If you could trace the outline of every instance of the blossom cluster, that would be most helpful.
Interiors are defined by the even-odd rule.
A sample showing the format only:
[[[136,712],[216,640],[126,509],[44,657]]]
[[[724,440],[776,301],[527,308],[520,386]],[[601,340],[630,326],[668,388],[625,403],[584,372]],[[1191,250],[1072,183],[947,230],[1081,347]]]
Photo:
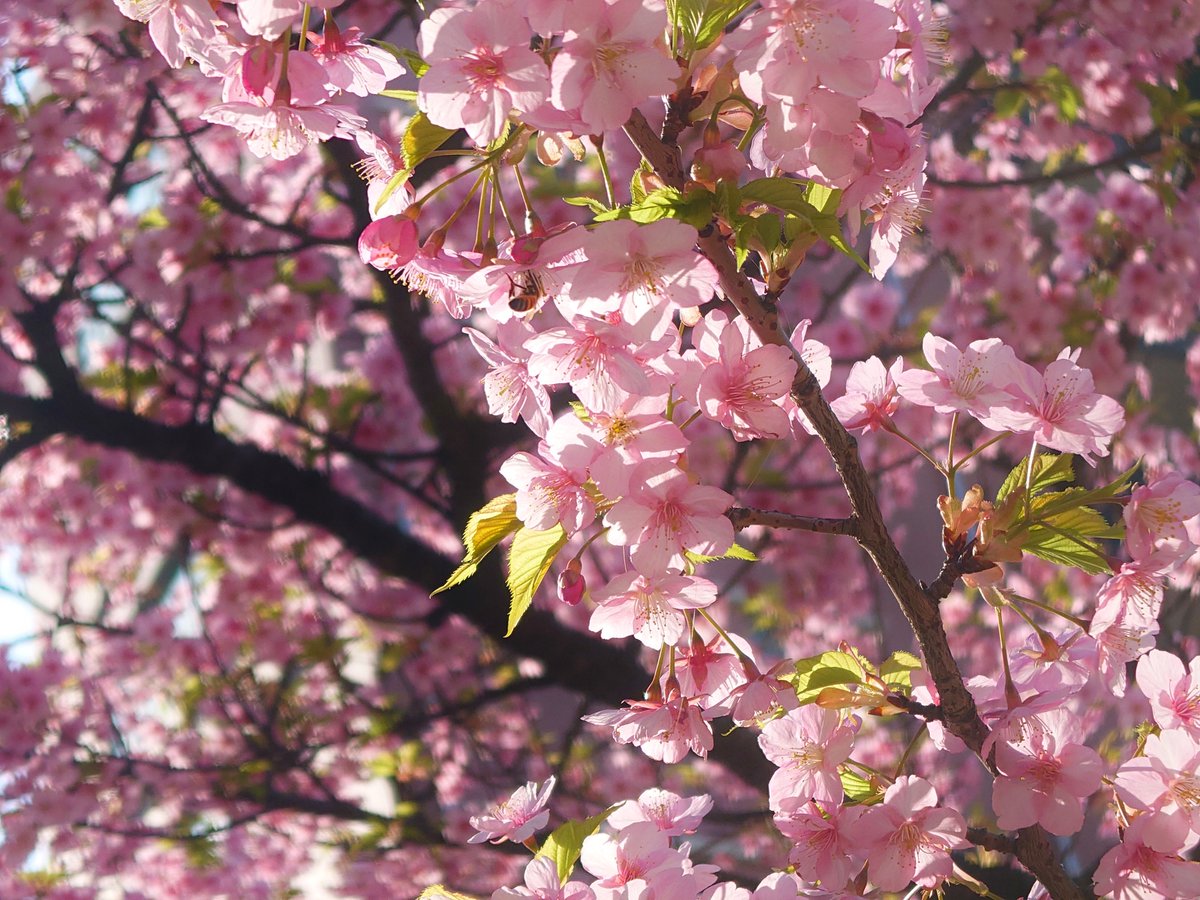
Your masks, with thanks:
[[[972,823],[1073,835],[1100,805],[1123,831],[1094,876],[1104,894],[1200,895],[1190,852],[1200,838],[1196,785],[1198,656],[1153,650],[1168,587],[1193,572],[1200,492],[1154,447],[1134,486],[1104,497],[1107,519],[1085,504],[1066,511],[1094,531],[1040,544],[1043,561],[1091,553],[1089,578],[1032,562],[1039,448],[1093,464],[1132,460],[1115,438],[1126,427],[1147,444],[1156,435],[1114,398],[1127,396],[1104,359],[1125,359],[1119,318],[1155,341],[1189,334],[1195,265],[1181,236],[1200,208],[1200,191],[1182,191],[1169,217],[1144,175],[1101,175],[1102,194],[1053,189],[1024,210],[1055,223],[1062,250],[1036,279],[1032,227],[991,228],[987,201],[951,200],[932,215],[931,237],[960,260],[950,303],[928,331],[891,282],[823,296],[821,258],[872,225],[866,269],[907,276],[911,261],[891,268],[924,203],[926,144],[919,121],[935,94],[942,28],[922,0],[762,2],[704,47],[692,47],[664,6],[638,0],[449,4],[424,17],[413,51],[388,51],[343,21],[339,2],[116,0],[190,86],[184,118],[232,127],[219,173],[235,172],[242,143],[257,159],[254,211],[213,218],[220,178],[193,159],[199,186],[168,183],[166,226],[118,206],[116,230],[83,260],[93,284],[152,294],[84,382],[112,382],[102,364],[133,361],[152,388],[139,395],[125,377],[123,403],[170,425],[204,413],[257,445],[302,461],[315,455],[311,438],[350,420],[355,452],[326,454],[337,487],[445,552],[457,552],[455,530],[436,520],[438,475],[399,479],[390,464],[448,455],[425,432],[436,412],[381,326],[347,327],[352,301],[323,285],[332,273],[373,301],[379,288],[350,257],[388,273],[450,314],[389,323],[400,341],[425,339],[451,408],[480,383],[480,406],[505,423],[523,422],[538,440],[500,461],[497,491],[512,490],[513,529],[558,535],[559,619],[658,657],[646,694],[585,716],[589,738],[611,734],[603,761],[680,763],[713,751],[722,719],[758,732],[758,748],[775,768],[767,798],[794,874],[769,874],[753,892],[725,881],[679,837],[694,832],[714,801],[656,789],[624,803],[579,849],[589,880],[573,882],[541,856],[498,898],[702,897],[707,900],[773,900],[937,888],[957,875],[951,854],[966,847],[969,792],[946,782],[935,754],[963,748],[935,715],[926,724],[933,741],[895,771],[881,719],[902,710],[880,692],[799,699],[793,658],[862,609],[871,584],[853,553],[832,545],[769,557],[809,616],[781,639],[777,664],[755,648],[733,602],[765,586],[757,573],[731,590],[716,557],[754,558],[738,544],[730,507],[767,498],[832,518],[843,506],[810,487],[829,475],[808,452],[815,427],[794,390],[811,372],[845,429],[864,433],[863,457],[912,495],[912,447],[948,479],[942,547],[979,567],[961,574],[1012,621],[1003,666],[958,594],[941,608],[971,676],[967,683],[987,730],[992,817],[973,808]],[[232,819],[255,797],[278,804],[310,784],[352,794],[363,771],[384,771],[401,790],[426,777],[444,811],[449,841],[528,841],[549,823],[553,779],[530,783],[484,816],[479,760],[516,771],[526,762],[511,736],[476,754],[462,727],[441,721],[422,732],[420,753],[390,734],[401,694],[421,722],[480,687],[468,666],[495,651],[454,617],[437,627],[422,589],[392,584],[347,562],[332,541],[291,524],[257,551],[204,518],[216,504],[230,521],[274,522],[272,510],[210,481],[182,488],[177,472],[63,461],[58,449],[9,469],[62,491],[9,513],[65,555],[92,553],[91,526],[127,536],[129,547],[88,558],[89,571],[127,582],[96,645],[70,649],[73,661],[107,674],[75,696],[53,654],[37,666],[1,669],[16,778],[5,793],[37,814],[5,825],[4,863],[18,868],[44,827],[101,821],[116,808],[169,817],[167,778],[184,774],[195,819],[178,814],[176,828]],[[92,239],[72,206],[64,237],[53,216],[76,165],[9,176],[5,227],[62,256],[72,240]],[[131,586],[147,542],[166,552],[164,532],[209,539],[211,569],[188,607],[179,590],[151,609]],[[1129,81],[1075,34],[1062,65],[1087,85],[1088,123],[1146,123]],[[312,144],[337,137],[360,147],[370,225],[321,210],[346,198],[318,193]],[[1126,696],[1130,664],[1154,721],[1147,738],[1118,762],[1096,753],[1100,701]],[[955,473],[1014,447],[1027,463],[1007,502],[956,492]],[[682,189],[631,155],[620,129],[641,117],[663,135],[678,127]],[[295,739],[321,771],[269,771],[237,754],[262,720],[264,747]],[[203,719],[203,732],[165,735],[146,700],[156,683],[183,683],[182,715]],[[736,278],[795,323],[769,342],[732,301]],[[943,141],[932,148],[942,181],[1014,176],[1007,163],[986,171]],[[257,841],[227,843],[230,862],[317,840],[301,826],[288,836],[272,822]],[[368,123],[357,99],[411,96],[411,120]],[[538,716],[518,701],[480,716],[499,734],[516,735]],[[333,663],[376,640],[380,673],[360,684]],[[13,309],[57,293],[56,279],[28,263]],[[361,381],[309,369],[307,340],[316,334],[318,351],[357,367]],[[937,708],[936,684],[919,666],[911,675],[911,709]],[[1068,296],[1063,283],[1091,275],[1111,249],[1118,277]],[[276,268],[263,227],[294,238],[308,225],[293,257]],[[378,895],[359,853],[347,853],[346,890]],[[1122,48],[1144,75],[1181,54],[1177,39],[1162,53]],[[1023,48],[1023,72],[1046,71],[1053,40],[1044,34]],[[70,130],[32,116],[18,131],[64,147]],[[1066,631],[1036,625],[1051,596],[1070,595]],[[570,209],[545,201],[549,179],[572,179],[582,195]],[[786,460],[762,480],[734,477],[744,458],[761,467],[772,452]],[[216,874],[192,874],[176,892],[229,892]],[[54,704],[75,709],[89,727],[53,734]],[[178,759],[224,774],[228,805]],[[121,766],[148,774],[145,792],[110,787]],[[209,347],[160,367],[147,348]],[[1187,33],[1185,12],[1164,1],[1151,14]],[[424,160],[450,163],[417,189],[411,170]],[[6,320],[0,335],[23,363],[26,339]],[[209,277],[217,257],[241,261],[240,276]],[[948,461],[935,460],[920,434],[949,440]],[[496,670],[482,687],[504,696],[512,673]],[[387,89],[407,68],[420,77],[415,91]],[[89,516],[92,484],[105,484],[106,509]],[[986,129],[980,142],[1003,157],[1004,135]],[[467,146],[420,143],[462,129]],[[229,416],[225,382],[233,383],[244,408]],[[173,388],[190,371],[203,372],[192,393]],[[38,381],[13,364],[5,386]],[[174,633],[198,618],[204,640]],[[144,747],[163,747],[162,760],[141,761]],[[110,696],[134,697],[119,717]]]

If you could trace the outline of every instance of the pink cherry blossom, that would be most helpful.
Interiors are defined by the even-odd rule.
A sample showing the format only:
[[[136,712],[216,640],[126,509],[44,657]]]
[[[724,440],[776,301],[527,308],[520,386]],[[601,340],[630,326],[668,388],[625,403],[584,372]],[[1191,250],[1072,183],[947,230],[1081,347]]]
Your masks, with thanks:
[[[786,812],[800,807],[812,799],[822,803],[840,803],[844,794],[838,768],[849,758],[860,721],[854,717],[844,719],[839,712],[811,705],[788,711],[783,717],[766,723],[759,737],[759,744],[764,754],[780,768],[771,778],[769,788],[771,810]]]
[[[594,900],[595,895],[587,885],[578,881],[572,881],[562,884],[559,878],[556,861],[551,856],[537,856],[528,863],[524,871],[524,886],[513,889],[502,888],[492,893],[491,900],[522,900],[532,896],[538,900]]]
[[[1004,830],[1014,830],[1038,823],[1052,834],[1067,835],[1076,833],[1083,824],[1083,802],[1100,787],[1102,764],[1097,752],[1082,744],[1081,730],[1063,709],[1057,709],[1038,716],[1039,727],[1028,729],[1026,740],[1015,743],[1000,741],[995,744],[997,765],[1001,772],[993,783],[992,805],[997,815],[997,826]]]
[[[498,327],[496,343],[474,328],[463,328],[476,352],[488,363],[490,370],[483,380],[483,386],[490,414],[499,416],[502,421],[511,423],[522,417],[532,432],[543,438],[549,428],[550,398],[545,388],[529,374],[527,366],[528,352],[522,346],[522,340],[534,332],[519,322],[514,321]]]
[[[998,430],[1008,426],[997,427],[993,413],[996,409],[1011,403],[1013,399],[1006,389],[1014,378],[1017,361],[1012,349],[996,338],[973,341],[963,352],[947,340],[927,332],[923,340],[924,354],[933,372],[910,368],[896,377],[899,394],[917,405],[933,407],[936,412],[944,414],[962,411],[972,414],[988,427]]]
[[[193,54],[207,42],[214,39],[217,33],[215,17],[211,6],[204,0],[115,0],[118,9],[127,17],[147,24],[152,41],[169,65],[175,68],[181,67],[188,56]]]
[[[1147,830],[1144,840],[1159,851],[1178,852],[1200,839],[1200,739],[1186,729],[1165,729],[1160,733],[1147,736],[1143,755],[1129,760],[1120,767],[1114,780],[1114,787],[1120,800],[1132,808],[1158,814],[1153,831]]]
[[[732,497],[720,489],[695,483],[687,474],[671,464],[652,459],[639,465],[630,479],[631,493],[617,502],[605,515],[609,543],[630,548],[630,557],[637,570],[650,574],[665,571],[683,571],[686,551],[707,555],[719,555],[727,551],[734,542],[734,529],[724,513],[732,504]]]
[[[1155,722],[1163,729],[1183,728],[1200,737],[1200,656],[1192,658],[1186,671],[1182,661],[1173,654],[1158,650],[1151,650],[1138,661],[1136,672],[1137,686],[1150,702]]]
[[[651,822],[665,835],[679,835],[693,833],[713,806],[712,798],[707,793],[689,797],[683,797],[670,791],[657,788],[651,788],[642,792],[636,801],[626,801],[606,820],[609,826],[619,831],[636,822]]]
[[[538,448],[540,457],[523,451],[514,454],[500,466],[500,474],[516,488],[517,515],[524,525],[535,530],[547,530],[560,524],[571,536],[593,521],[596,515],[595,505],[585,486],[587,480],[586,473],[562,465],[553,449],[543,441]]]
[[[1040,374],[1032,367],[1018,361],[1013,368],[1010,392],[1016,402],[996,412],[992,420],[1004,429],[1031,434],[1040,445],[1064,452],[1076,453],[1090,463],[1094,456],[1107,456],[1109,442],[1124,424],[1124,410],[1115,400],[1094,391],[1091,372],[1075,364],[1074,357],[1065,351]]]
[[[900,402],[896,381],[904,370],[903,360],[899,358],[886,369],[878,357],[873,356],[864,361],[857,362],[851,367],[844,395],[831,403],[832,409],[848,430],[862,430],[867,433],[887,427]]]
[[[865,861],[862,843],[857,833],[857,826],[866,809],[862,807],[845,807],[838,804],[808,802],[800,807],[785,813],[777,813],[774,820],[781,833],[795,842],[787,858],[802,878],[830,886],[840,886],[856,875]]]
[[[650,822],[635,822],[622,829],[618,834],[598,833],[584,838],[580,855],[580,865],[597,879],[592,888],[617,888],[637,879],[643,879],[656,867],[665,861],[671,853],[668,836]]]
[[[429,67],[419,82],[418,105],[433,122],[447,128],[464,128],[476,144],[483,147],[500,137],[511,112],[525,113],[537,107],[550,92],[547,64],[529,48],[530,32],[518,6],[505,0],[485,0],[472,9],[445,6],[432,12],[421,25],[417,48]]]
[[[867,855],[870,879],[882,890],[903,891],[912,881],[929,890],[936,887],[952,874],[950,851],[967,847],[966,823],[958,812],[937,806],[937,794],[927,780],[915,776],[901,776],[886,790],[883,803],[870,809],[864,814],[856,835]]]
[[[579,237],[579,248],[587,259],[561,270],[559,277],[571,302],[583,305],[585,311],[594,316],[620,307],[627,319],[636,320],[652,308],[660,318],[676,308],[696,307],[711,299],[717,286],[718,276],[712,264],[693,249],[698,236],[694,227],[672,219],[664,219],[641,225],[628,220],[604,222]]]
[[[359,237],[358,250],[361,261],[377,269],[394,273],[398,272],[414,258],[418,250],[419,240],[416,222],[411,216],[394,215],[376,220],[367,225]]]
[[[488,809],[483,815],[470,817],[470,825],[478,831],[469,839],[469,843],[480,843],[486,841],[500,843],[506,840],[523,842],[546,825],[549,819],[549,811],[545,808],[556,781],[552,775],[540,786],[535,782],[530,782],[518,789],[505,801]]]
[[[650,758],[669,764],[680,762],[690,751],[704,759],[713,745],[713,732],[702,709],[674,688],[666,690],[667,700],[626,700],[626,709],[608,710],[582,717],[586,722],[613,728],[613,738],[619,743],[632,743]]]
[[[308,105],[293,103],[287,98],[276,96],[276,102],[268,105],[248,102],[233,102],[214,105],[205,110],[200,117],[207,121],[232,127],[244,136],[250,151],[260,158],[270,157],[277,160],[286,160],[300,153],[315,141],[325,141],[335,136],[349,137],[357,130],[366,127],[366,120],[344,107],[332,104]]]
[[[680,72],[665,50],[662,38],[666,25],[663,7],[649,7],[640,0],[592,0],[574,5],[564,34],[562,47],[552,65],[552,103],[559,109],[575,113],[586,125],[588,133],[601,134],[624,124],[634,107],[651,97],[671,93],[673,80]]]
[[[1200,514],[1200,487],[1175,472],[1168,472],[1150,483],[1135,488],[1125,509],[1126,541],[1130,554],[1137,560],[1147,558],[1157,550],[1165,549],[1182,560],[1195,550],[1184,523]]]
[[[775,345],[754,347],[748,350],[741,331],[730,323],[720,331],[718,356],[714,363],[705,368],[699,382],[697,396],[700,407],[706,415],[723,425],[741,442],[758,438],[776,439],[784,437],[790,431],[788,414],[777,401],[789,393],[796,370],[796,364],[787,348]]]
[[[1155,816],[1139,816],[1124,831],[1121,842],[1102,857],[1093,877],[1099,895],[1120,900],[1189,900],[1200,895],[1200,863],[1184,860],[1174,853],[1153,849],[1146,841],[1147,833],[1152,830]]]
[[[664,378],[646,370],[643,360],[653,353],[648,345],[640,344],[638,331],[623,322],[611,323],[600,319],[575,319],[572,328],[552,328],[525,342],[530,353],[529,370],[541,383],[548,385],[569,383],[587,409],[600,411],[617,409],[632,396],[666,393],[668,388]]]
[[[360,39],[361,31],[357,28],[349,28],[344,33],[339,30],[331,18],[326,16],[323,35],[308,34],[312,56],[323,66],[330,84],[339,89],[364,97],[375,94],[384,89],[389,82],[403,74],[405,70],[388,50],[365,43]]]
[[[717,586],[706,579],[690,576],[674,575],[651,577],[632,572],[617,576],[604,588],[593,592],[592,598],[598,605],[592,614],[588,627],[606,639],[632,636],[653,650],[678,642],[687,626],[682,610],[707,607],[717,600]]]

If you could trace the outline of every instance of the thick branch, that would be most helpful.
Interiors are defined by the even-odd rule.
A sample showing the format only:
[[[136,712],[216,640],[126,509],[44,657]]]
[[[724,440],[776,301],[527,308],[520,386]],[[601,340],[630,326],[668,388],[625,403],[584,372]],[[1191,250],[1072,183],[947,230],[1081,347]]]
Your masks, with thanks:
[[[829,453],[844,486],[858,525],[856,538],[872,560],[909,621],[939,693],[945,724],[978,755],[988,732],[965,685],[940,618],[938,606],[914,576],[888,532],[868,472],[857,451],[857,443],[834,414],[816,378],[783,332],[774,303],[760,295],[737,265],[734,254],[716,228],[702,230],[698,241],[700,250],[717,268],[722,291],[764,344],[789,347],[798,367],[790,395],[806,414]],[[1016,857],[1040,879],[1056,899],[1081,900],[1080,891],[1062,868],[1044,831],[1038,826],[1021,830]],[[664,147],[640,112],[635,111],[625,127],[626,134],[667,185],[682,189],[686,181],[675,148]]]
[[[0,393],[0,413],[32,423],[39,435],[63,434],[109,448],[131,452],[142,459],[183,465],[197,474],[224,477],[242,490],[290,510],[297,518],[336,536],[347,549],[385,573],[431,590],[446,581],[456,564],[358,501],[336,490],[322,473],[300,467],[283,455],[235,441],[202,424],[166,425],[101,403],[74,383],[63,381],[51,399]],[[630,651],[562,625],[550,612],[530,610],[504,646],[514,653],[543,661],[549,677],[562,686],[612,706],[642,695],[651,677]],[[453,589],[445,595],[446,608],[498,640],[507,630],[508,599],[496,554],[491,555],[468,585]],[[727,765],[750,785],[763,787],[775,769],[758,750],[750,732],[736,732],[719,741],[712,758]]]

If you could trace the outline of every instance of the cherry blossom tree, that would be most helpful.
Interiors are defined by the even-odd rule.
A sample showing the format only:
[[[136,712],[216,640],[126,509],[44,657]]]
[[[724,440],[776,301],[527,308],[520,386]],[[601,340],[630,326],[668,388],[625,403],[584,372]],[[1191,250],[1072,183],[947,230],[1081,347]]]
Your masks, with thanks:
[[[1193,898],[1200,895],[1200,637],[1194,603],[1200,539],[1200,255],[1199,6],[1190,0],[980,4],[951,0],[473,0],[426,7],[383,0],[50,0],[1,8],[4,117],[0,118],[0,391],[3,608],[11,610],[0,665],[0,897],[359,897],[734,900],[911,896]]]

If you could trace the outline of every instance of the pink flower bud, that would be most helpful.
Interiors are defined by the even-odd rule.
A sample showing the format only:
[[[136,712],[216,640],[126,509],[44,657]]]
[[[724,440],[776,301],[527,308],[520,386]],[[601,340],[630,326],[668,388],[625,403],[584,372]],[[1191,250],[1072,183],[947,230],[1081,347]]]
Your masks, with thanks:
[[[745,155],[731,142],[725,142],[714,146],[705,146],[696,153],[693,162],[691,173],[693,179],[705,185],[713,185],[720,180],[736,180],[747,166]]]
[[[561,601],[571,606],[577,606],[582,599],[587,586],[586,581],[582,573],[580,561],[576,558],[570,561],[558,577],[557,584],[558,596]]]
[[[383,271],[395,271],[410,262],[418,251],[418,233],[415,221],[409,215],[397,215],[386,217],[373,222],[365,228],[360,236],[358,244],[359,255],[363,262]]]

